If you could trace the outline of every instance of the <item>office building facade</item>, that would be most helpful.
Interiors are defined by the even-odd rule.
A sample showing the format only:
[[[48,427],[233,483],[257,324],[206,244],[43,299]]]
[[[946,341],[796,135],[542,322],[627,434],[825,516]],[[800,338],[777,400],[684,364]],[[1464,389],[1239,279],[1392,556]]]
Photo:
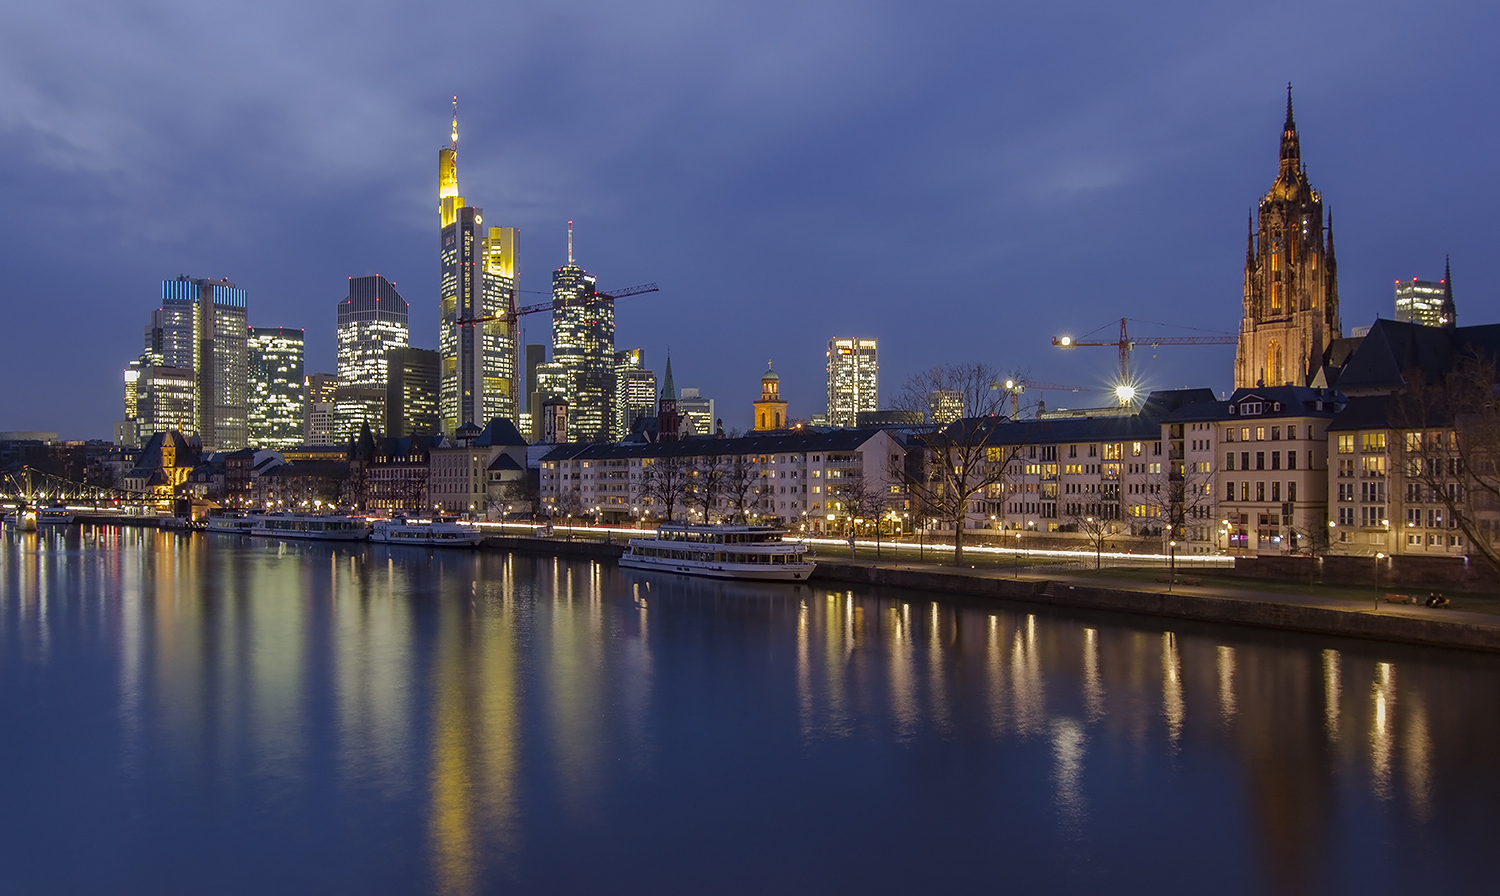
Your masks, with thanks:
[[[1409,281],[1397,280],[1395,284],[1395,319],[1399,321],[1437,327],[1456,327],[1456,310],[1453,299],[1451,280],[1451,265],[1445,263],[1445,277],[1440,282],[1424,281],[1414,278]]]
[[[442,420],[439,404],[441,381],[440,353],[436,351],[405,347],[388,352],[388,368],[385,407],[385,434],[391,438],[402,438],[414,435],[437,435],[441,433]]]
[[[713,435],[716,430],[715,403],[714,399],[701,396],[699,388],[685,387],[679,391],[677,406],[679,414],[691,422],[695,435]]]
[[[563,397],[569,402],[569,430],[574,441],[589,442],[609,440],[615,423],[613,414],[614,318],[613,298],[595,293],[595,278],[573,262],[570,225],[569,263],[553,273],[553,364],[561,365],[567,376]]]
[[[305,401],[304,384],[304,333],[301,329],[283,328],[251,328],[247,344],[249,356],[249,376],[248,440],[253,446],[277,450],[302,444],[304,436]]]
[[[194,429],[198,432],[205,446],[220,451],[231,451],[246,447],[248,435],[248,327],[245,291],[226,280],[215,281],[180,277],[163,281],[161,314],[148,329],[148,340],[159,323],[163,360],[168,367],[194,370],[196,384]]]
[[[858,338],[835,338],[829,340],[827,352],[827,420],[829,426],[844,427],[855,426],[859,412],[878,410],[878,347],[876,339]]]
[[[654,372],[645,368],[644,349],[632,349],[615,352],[614,375],[614,409],[613,440],[617,441],[629,435],[638,420],[643,417],[653,417],[656,413],[657,382]]]
[[[308,445],[335,445],[334,433],[335,423],[334,417],[338,380],[337,375],[325,373],[315,373],[307,376],[304,385],[304,405],[305,409],[304,442]]]
[[[385,389],[387,375],[387,355],[390,350],[407,346],[409,342],[409,306],[390,282],[380,275],[349,278],[348,295],[337,305],[337,360],[340,386],[376,389]]]

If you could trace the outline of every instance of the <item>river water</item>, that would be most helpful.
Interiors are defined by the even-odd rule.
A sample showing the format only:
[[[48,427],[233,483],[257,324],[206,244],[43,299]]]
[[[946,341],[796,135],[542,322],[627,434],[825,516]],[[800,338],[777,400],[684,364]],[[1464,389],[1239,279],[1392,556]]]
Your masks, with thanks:
[[[0,536],[0,893],[903,893],[907,892],[1322,893],[1495,893],[1500,812],[1500,660],[1486,656],[1129,617],[944,600],[909,591],[712,583],[539,556],[300,544],[132,529],[44,531]]]

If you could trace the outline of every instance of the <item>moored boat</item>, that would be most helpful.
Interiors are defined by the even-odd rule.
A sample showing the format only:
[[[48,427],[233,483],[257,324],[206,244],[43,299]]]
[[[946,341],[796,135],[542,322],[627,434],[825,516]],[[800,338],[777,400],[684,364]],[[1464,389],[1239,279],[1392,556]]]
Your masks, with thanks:
[[[257,520],[250,530],[251,535],[293,539],[336,541],[362,541],[368,539],[369,531],[365,519],[340,515],[316,515],[283,513],[266,515]]]
[[[257,515],[251,515],[239,510],[208,516],[206,523],[206,531],[224,534],[234,534],[249,535],[261,517]]]
[[[776,581],[806,581],[817,564],[807,558],[809,551],[804,542],[783,540],[784,530],[768,526],[665,524],[658,528],[654,538],[631,538],[627,551],[618,560],[622,568],[660,571],[725,579]]]
[[[452,521],[396,518],[391,520],[379,520],[374,523],[370,538],[372,542],[388,544],[439,547],[475,547],[482,541],[483,534],[476,526]]]
[[[42,524],[52,524],[67,525],[74,522],[75,512],[67,507],[59,506],[40,508],[37,512],[37,523]]]

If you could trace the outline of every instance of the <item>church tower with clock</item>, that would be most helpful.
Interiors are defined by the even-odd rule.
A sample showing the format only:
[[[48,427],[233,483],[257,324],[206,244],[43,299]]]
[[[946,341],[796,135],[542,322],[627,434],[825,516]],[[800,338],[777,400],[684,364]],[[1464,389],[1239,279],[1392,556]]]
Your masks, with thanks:
[[[1310,384],[1318,373],[1330,343],[1341,336],[1331,214],[1325,228],[1323,197],[1309,185],[1293,114],[1289,84],[1278,175],[1269,192],[1259,201],[1258,224],[1252,220],[1247,246],[1242,319],[1235,368],[1235,388]]]

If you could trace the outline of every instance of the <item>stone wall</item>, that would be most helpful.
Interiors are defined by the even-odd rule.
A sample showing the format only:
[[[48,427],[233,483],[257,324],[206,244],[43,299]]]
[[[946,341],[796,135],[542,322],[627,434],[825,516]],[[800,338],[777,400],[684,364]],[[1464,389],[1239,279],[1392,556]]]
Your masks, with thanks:
[[[1302,556],[1267,556],[1251,558],[1236,558],[1233,575],[1249,578],[1384,587],[1397,591],[1449,590],[1500,594],[1500,577],[1481,559],[1400,555],[1382,558],[1334,555],[1314,559]]]

